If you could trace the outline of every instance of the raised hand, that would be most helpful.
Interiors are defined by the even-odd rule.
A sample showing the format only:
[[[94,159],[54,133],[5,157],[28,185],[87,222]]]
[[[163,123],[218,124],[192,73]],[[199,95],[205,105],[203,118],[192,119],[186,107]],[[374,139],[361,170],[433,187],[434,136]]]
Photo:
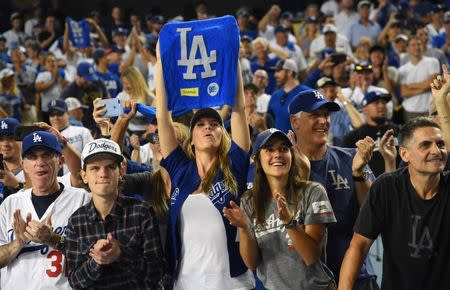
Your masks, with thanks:
[[[138,150],[140,150],[140,147],[139,136],[134,134],[130,137],[130,142],[133,149]]]
[[[450,106],[450,95],[448,94],[450,90],[450,77],[446,65],[442,65],[443,75],[439,75],[434,79],[430,85],[433,97],[436,103],[443,99],[447,101],[448,106]]]
[[[364,168],[371,159],[375,145],[375,141],[370,137],[368,136],[356,142],[356,153],[353,159],[352,167],[352,171],[355,176],[358,176],[363,174]]]
[[[386,161],[386,159],[391,160],[395,160],[397,156],[397,150],[394,143],[394,129],[389,129],[391,130],[387,130],[380,140],[379,149],[380,154],[381,154]]]
[[[22,218],[20,209],[16,209],[13,215],[13,227],[14,233],[16,240],[18,240],[21,245],[23,246],[29,242],[30,240],[26,235],[26,229],[27,225],[31,220],[31,213],[27,213],[26,221]]]
[[[110,264],[116,261],[120,258],[122,252],[119,244],[117,240],[113,237],[111,233],[108,233],[106,240],[99,240],[90,250],[89,255],[93,258],[96,263],[101,265]]]
[[[231,208],[224,207],[223,211],[223,215],[229,220],[230,224],[240,228],[244,229],[248,227],[248,219],[246,215],[242,209],[233,201],[231,201],[230,204]]]
[[[290,210],[287,204],[285,197],[275,190],[273,194],[275,196],[277,209],[277,213],[279,218],[284,224],[288,224],[292,219],[293,218],[293,214]]]
[[[48,244],[50,241],[53,233],[51,220],[52,214],[50,213],[43,224],[41,222],[36,220],[32,220],[27,223],[26,232],[25,234],[28,239],[36,243]]]
[[[3,185],[8,187],[11,188],[16,188],[20,182],[19,181],[15,175],[10,171],[5,162],[3,162],[3,166],[4,170],[0,169],[0,181]]]

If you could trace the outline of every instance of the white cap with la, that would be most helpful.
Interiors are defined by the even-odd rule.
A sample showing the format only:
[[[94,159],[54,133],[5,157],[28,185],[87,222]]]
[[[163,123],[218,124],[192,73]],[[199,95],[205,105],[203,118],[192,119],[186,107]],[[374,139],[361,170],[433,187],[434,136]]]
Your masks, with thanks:
[[[100,154],[110,155],[119,163],[123,161],[123,155],[122,157],[120,146],[115,142],[111,140],[102,138],[91,141],[84,148],[82,152],[81,157],[82,167],[93,157]]]

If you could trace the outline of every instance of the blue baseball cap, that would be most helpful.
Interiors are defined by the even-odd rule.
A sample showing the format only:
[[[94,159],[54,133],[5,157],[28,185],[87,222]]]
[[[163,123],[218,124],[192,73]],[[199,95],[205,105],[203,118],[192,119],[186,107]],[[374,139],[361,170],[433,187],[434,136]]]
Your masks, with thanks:
[[[113,36],[117,35],[121,35],[126,36],[128,35],[128,30],[124,28],[120,27],[116,28],[115,30],[113,30],[112,34]]]
[[[54,151],[59,155],[61,155],[61,150],[62,150],[60,142],[57,140],[56,136],[51,133],[44,131],[36,131],[24,137],[22,145],[22,157],[24,157],[28,151],[36,147],[45,147]]]
[[[0,135],[13,135],[16,127],[20,126],[20,122],[17,119],[13,118],[1,118],[0,121]]]
[[[385,93],[381,93],[377,91],[372,91],[370,92],[366,92],[364,96],[364,98],[362,102],[362,106],[364,107],[367,105],[380,99],[383,99],[387,101],[385,102],[389,102],[391,100],[391,96],[389,94]]]
[[[301,92],[295,96],[289,104],[288,111],[289,109],[289,114],[294,115],[301,111],[308,112],[312,112],[322,107],[326,107],[330,111],[338,111],[341,109],[337,103],[328,101],[324,95],[317,90],[307,90]]]
[[[53,100],[49,103],[48,104],[48,109],[49,111],[56,110],[63,112],[67,112],[68,110],[68,109],[67,105],[65,101],[60,99],[55,99],[57,100]]]
[[[87,62],[81,62],[77,67],[77,75],[83,77],[86,81],[90,81],[90,82],[98,80],[98,77],[95,72],[93,65]]]
[[[262,147],[263,148],[270,139],[275,136],[278,136],[285,141],[286,141],[289,146],[293,145],[291,141],[286,134],[282,131],[278,129],[274,128],[270,128],[258,134],[255,141],[253,145],[253,150],[252,155],[256,155],[259,151]]]
[[[337,52],[336,51],[334,48],[326,48],[320,51],[320,58],[321,60],[325,59],[328,55],[330,55]]]

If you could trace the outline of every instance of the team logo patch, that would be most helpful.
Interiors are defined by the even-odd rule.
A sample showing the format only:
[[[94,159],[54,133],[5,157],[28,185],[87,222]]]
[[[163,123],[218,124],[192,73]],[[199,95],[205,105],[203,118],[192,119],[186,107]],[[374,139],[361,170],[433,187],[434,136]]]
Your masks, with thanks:
[[[1,120],[1,125],[0,125],[2,130],[8,129],[8,124],[6,122],[2,121]]]
[[[332,209],[331,205],[329,201],[318,201],[312,203],[313,214],[316,215],[331,215],[332,213]]]
[[[213,82],[214,83],[210,83],[207,88],[207,91],[210,96],[215,96],[217,95],[219,91],[219,87],[217,83]]]
[[[42,142],[42,137],[36,133],[33,133],[33,143],[38,143]]]

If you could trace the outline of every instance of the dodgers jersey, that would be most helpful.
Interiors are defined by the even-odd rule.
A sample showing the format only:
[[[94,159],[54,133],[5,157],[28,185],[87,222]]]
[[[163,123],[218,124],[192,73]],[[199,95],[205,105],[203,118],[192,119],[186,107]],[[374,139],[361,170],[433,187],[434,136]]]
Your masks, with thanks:
[[[14,260],[1,270],[1,289],[43,289],[47,290],[58,289],[71,289],[67,277],[68,272],[65,263],[65,259],[62,253],[44,244],[38,244],[30,241],[27,245],[25,245]],[[16,209],[21,209],[22,216],[25,220],[27,213],[32,213],[32,219],[44,223],[50,213],[52,213],[51,219],[54,232],[58,234],[65,234],[69,217],[80,207],[88,203],[91,198],[91,194],[84,190],[66,186],[56,200],[52,203],[44,214],[39,220],[31,199],[31,189],[22,190],[8,197],[0,206],[0,244],[4,245],[14,240],[14,233],[12,228],[13,218],[13,214]]]

